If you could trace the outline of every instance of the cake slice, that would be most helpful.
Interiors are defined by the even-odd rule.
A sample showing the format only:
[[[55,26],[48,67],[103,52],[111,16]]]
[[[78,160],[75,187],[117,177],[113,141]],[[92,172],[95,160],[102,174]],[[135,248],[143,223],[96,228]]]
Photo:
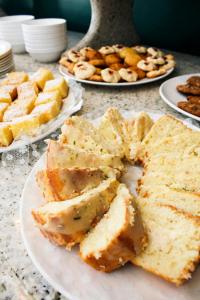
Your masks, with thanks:
[[[61,201],[69,199],[77,196],[95,187],[99,184],[106,179],[106,175],[102,170],[93,168],[92,169],[86,168],[66,168],[62,169],[43,170],[38,172],[36,176],[37,182],[41,190],[44,197],[47,202],[56,201]]]
[[[29,80],[29,77],[27,73],[26,75],[26,73],[22,71],[23,72],[12,72],[8,73],[6,77],[1,83],[2,87],[4,85],[15,85],[15,86],[20,84]]]
[[[2,103],[4,102],[0,103],[0,122],[4,121],[3,120],[3,116],[6,110],[9,106],[9,104],[7,103]]]
[[[180,211],[178,211],[175,207],[158,204],[139,205],[143,222],[147,231],[149,243],[144,251],[140,255],[133,257],[132,262],[146,270],[155,274],[177,285],[178,286],[191,277],[191,275],[199,261],[200,241],[200,223],[196,218],[192,217],[187,214]]]
[[[16,99],[17,97],[17,86],[13,85],[5,85],[1,86],[0,84],[0,92],[10,93],[9,94],[12,100]]]
[[[42,104],[37,106],[32,110],[31,115],[35,115],[39,116],[40,122],[42,124],[44,124],[50,121],[56,117],[59,113],[61,109],[61,103],[55,100],[48,103],[44,104]]]
[[[10,129],[10,124],[5,122],[1,123],[0,124],[0,147],[4,147],[8,146],[12,143],[13,139],[12,131]]]
[[[47,169],[64,168],[77,167],[81,168],[82,167],[91,168],[106,167],[110,167],[118,169],[119,171],[123,171],[124,167],[119,157],[109,154],[99,155],[88,152],[78,148],[66,145],[61,144],[58,142],[50,140],[48,145],[47,152]]]
[[[59,140],[61,143],[71,145],[85,150],[86,151],[92,152],[98,154],[105,154],[109,152],[103,147],[102,143],[101,138],[98,134],[96,128],[88,121],[82,118],[77,116],[73,116],[73,117],[67,119],[61,129],[61,134]]]
[[[39,116],[26,115],[28,116],[25,116],[17,118],[10,123],[10,128],[12,132],[14,139],[17,139],[24,135],[33,136],[37,133],[37,131],[40,126],[40,121],[38,117]]]
[[[32,211],[33,216],[42,233],[52,241],[59,245],[70,249],[72,246],[81,241],[88,230],[97,223],[102,216],[109,208],[110,204],[115,196],[118,185],[118,181],[115,179],[108,179],[104,181],[97,187],[77,197],[70,200],[55,202],[50,202],[39,208]]]
[[[56,90],[59,91],[62,97],[62,98],[66,98],[68,94],[69,88],[67,82],[63,77],[61,77],[51,80],[46,81],[44,88],[44,92],[51,92]]]
[[[80,255],[82,259],[96,269],[105,272],[110,272],[115,269],[118,268],[134,258],[135,256],[140,254],[147,242],[140,216],[135,206],[134,199],[127,188],[124,184],[120,184],[117,191],[117,194],[112,203],[109,210],[100,221],[88,234],[84,240],[80,243]]]
[[[178,120],[172,116],[168,115],[165,115],[158,120],[157,120],[151,128],[151,129],[142,142],[137,154],[137,160],[142,161],[140,162],[145,163],[145,160],[148,156],[151,151],[156,145],[160,143],[163,138],[169,137],[181,134],[187,132],[185,133],[190,133],[191,129],[187,128],[180,120]]]
[[[43,89],[45,85],[46,81],[54,79],[53,73],[48,69],[44,68],[40,68],[32,75],[31,80],[35,82],[36,82],[37,85],[40,90],[44,90]]]
[[[104,115],[101,120],[100,124],[98,128],[98,133],[102,138],[103,143],[104,141],[104,146],[108,151],[108,152],[121,157],[124,157],[126,152],[126,143],[124,143],[124,120],[117,108],[109,108]]]
[[[125,132],[125,142],[128,144],[126,156],[127,160],[131,162],[134,161],[135,158],[137,154],[138,149],[142,141],[149,131],[153,125],[153,121],[147,113],[143,112],[142,112],[134,119],[125,120],[124,122]]]

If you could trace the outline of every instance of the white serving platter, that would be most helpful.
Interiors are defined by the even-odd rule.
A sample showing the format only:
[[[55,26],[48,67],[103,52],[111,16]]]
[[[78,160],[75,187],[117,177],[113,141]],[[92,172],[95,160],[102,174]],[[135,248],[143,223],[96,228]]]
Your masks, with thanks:
[[[62,75],[75,81],[82,83],[94,85],[106,86],[115,87],[132,86],[144,84],[152,82],[157,81],[166,77],[173,72],[174,68],[171,69],[166,72],[165,74],[158,77],[152,78],[146,78],[139,80],[135,82],[125,82],[111,83],[94,81],[88,80],[84,80],[76,78],[75,76],[68,72],[68,71],[65,67],[61,66],[59,66],[59,70]]]
[[[178,288],[171,284],[139,268],[129,264],[118,270],[108,274],[99,272],[82,262],[78,254],[78,249],[74,249],[70,252],[60,247],[54,245],[44,238],[35,225],[31,213],[32,209],[41,206],[44,201],[35,180],[35,176],[38,171],[44,168],[45,164],[45,155],[43,155],[33,168],[25,184],[21,199],[20,210],[21,230],[24,243],[30,257],[37,268],[44,277],[54,288],[65,296],[69,300],[153,300],[199,300],[200,290],[200,268],[193,274],[193,278],[186,284]],[[137,194],[135,189],[137,180],[141,175],[142,169],[135,166],[129,166],[127,172],[121,180],[126,183],[132,192],[132,193]],[[137,114],[133,112],[126,112],[123,116],[131,117]],[[155,120],[162,116],[159,114],[149,114]],[[200,130],[191,125],[187,125],[195,130]]]
[[[59,128],[63,123],[65,119],[76,112],[80,110],[83,104],[83,93],[84,89],[81,86],[81,85],[71,80],[67,80],[69,85],[69,92],[68,96],[64,99],[63,98],[63,103],[64,103],[59,114],[56,118],[45,124],[41,126],[38,130],[36,135],[32,137],[28,136],[24,136],[19,139],[20,140],[13,141],[13,143],[7,147],[0,147],[0,153],[5,152],[6,152],[20,148],[38,141],[45,138],[47,136]]]

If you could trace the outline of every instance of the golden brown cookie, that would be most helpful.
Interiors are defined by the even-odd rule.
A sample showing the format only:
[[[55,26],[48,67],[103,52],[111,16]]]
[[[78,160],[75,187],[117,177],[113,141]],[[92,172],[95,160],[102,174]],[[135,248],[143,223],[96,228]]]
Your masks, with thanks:
[[[185,94],[200,95],[200,87],[193,86],[188,84],[183,84],[185,85],[178,85],[177,88],[178,91]]]
[[[67,57],[62,57],[59,62],[61,65],[67,68],[69,72],[73,74],[74,73],[73,70],[75,63],[74,63],[69,59],[65,58]]]
[[[200,105],[198,104],[188,103],[190,102],[185,101],[181,101],[177,103],[177,106],[181,109],[187,112],[197,116],[200,117]]]
[[[199,87],[200,89],[200,76],[191,76],[191,77],[187,79],[187,83],[193,86]]]
[[[138,67],[133,66],[129,68],[131,69],[137,73],[138,75],[138,79],[142,79],[146,77],[146,72],[138,68]]]
[[[102,82],[103,80],[102,76],[98,74],[95,74],[93,75],[89,78],[87,79],[93,81]]]
[[[100,59],[102,58],[102,56],[97,50],[93,49],[88,49],[85,54],[85,56],[87,60]]]
[[[121,63],[113,63],[115,64],[111,64],[109,67],[114,70],[119,71],[120,69],[125,67],[125,65]]]
[[[120,63],[121,61],[121,59],[118,54],[114,53],[115,54],[109,54],[104,56],[105,62],[107,66],[109,66],[113,64]]]
[[[94,66],[98,66],[96,67],[101,66],[105,66],[106,65],[104,59],[100,58],[99,59],[97,58],[95,59],[90,60],[87,62],[93,65]]]
[[[195,104],[199,104],[200,106],[200,96],[195,96],[189,95],[191,96],[187,96],[187,100],[191,103]]]

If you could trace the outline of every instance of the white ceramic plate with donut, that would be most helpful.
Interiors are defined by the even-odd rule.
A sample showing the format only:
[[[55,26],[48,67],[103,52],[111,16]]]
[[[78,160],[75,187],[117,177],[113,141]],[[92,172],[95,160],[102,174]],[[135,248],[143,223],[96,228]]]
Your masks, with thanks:
[[[163,75],[153,78],[146,78],[133,82],[125,82],[111,83],[94,81],[88,80],[84,80],[76,78],[73,74],[69,73],[67,69],[63,66],[59,66],[59,70],[61,74],[65,77],[69,78],[78,82],[87,84],[105,86],[117,87],[126,86],[131,86],[144,84],[156,81],[162,79],[166,77],[173,72],[174,68],[172,68],[169,70]]]
[[[166,103],[172,108],[182,114],[186,116],[196,120],[200,122],[200,117],[196,116],[181,109],[177,106],[177,103],[180,101],[187,101],[186,95],[179,92],[176,90],[177,85],[186,84],[187,79],[192,76],[200,76],[200,73],[197,73],[193,74],[188,74],[175,77],[171,78],[167,80],[161,85],[159,90],[161,98],[162,98],[165,103]]]
[[[167,300],[171,299],[188,300],[199,300],[200,267],[193,275],[193,279],[178,288],[156,276],[144,271],[140,268],[129,264],[111,273],[98,272],[83,262],[77,254],[78,247],[68,251],[49,242],[49,240],[44,238],[36,226],[30,212],[43,204],[43,199],[36,181],[35,176],[38,171],[44,168],[45,164],[45,153],[35,165],[28,177],[25,184],[21,199],[20,208],[20,219],[22,235],[26,248],[30,257],[37,268],[44,277],[56,290],[60,292],[69,300],[128,300],[132,299],[137,300]],[[126,173],[121,180],[127,184],[133,194],[136,194],[137,179],[141,177],[142,171],[141,167],[129,165]],[[136,116],[137,113],[130,111],[122,113],[127,118]],[[162,116],[161,114],[148,113],[155,120]],[[195,126],[189,125],[191,129],[198,130]],[[98,123],[99,118],[93,122]]]

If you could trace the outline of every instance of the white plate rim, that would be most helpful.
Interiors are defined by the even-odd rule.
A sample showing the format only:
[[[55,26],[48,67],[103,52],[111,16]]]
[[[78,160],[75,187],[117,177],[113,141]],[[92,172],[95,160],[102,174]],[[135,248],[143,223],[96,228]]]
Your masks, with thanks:
[[[62,125],[63,121],[63,115],[60,120],[54,127],[52,126],[48,129],[43,133],[39,134],[38,135],[27,140],[23,140],[15,141],[10,145],[7,147],[0,147],[0,153],[3,153],[21,148],[22,147],[30,145],[38,141],[43,139],[47,136],[55,131]],[[67,80],[68,84],[69,84],[69,89],[70,87],[76,86],[73,88],[79,88],[79,95],[75,97],[77,101],[78,102],[74,106],[70,108],[69,113],[66,117],[68,117],[81,109],[83,105],[84,99],[83,101],[83,96],[84,88],[80,86],[80,84],[74,82],[75,81]],[[52,121],[56,121],[59,120],[60,114],[58,114],[58,116]],[[48,123],[47,123],[43,125],[48,127]],[[67,99],[70,95],[70,94],[68,94],[69,95],[65,98]],[[49,122],[52,122],[51,125],[54,123],[51,121]],[[70,93],[70,88],[69,91],[69,92]],[[30,74],[32,73],[27,73]],[[1,80],[3,79],[2,77]]]
[[[97,85],[109,87],[124,87],[129,86],[140,85],[152,82],[157,81],[166,77],[172,73],[175,68],[172,68],[169,70],[163,75],[153,78],[147,78],[139,80],[135,82],[127,82],[111,83],[94,81],[78,79],[73,75],[69,73],[65,67],[60,65],[59,68],[59,72],[60,72],[62,76],[66,77],[78,82],[93,85]]]
[[[43,153],[39,160],[36,162],[29,174],[24,185],[20,201],[20,224],[21,224],[20,228],[22,239],[24,243],[27,252],[30,258],[35,266],[42,275],[49,283],[54,289],[58,291],[64,296],[70,300],[81,300],[81,298],[74,298],[73,294],[68,293],[66,289],[61,285],[53,280],[50,275],[46,272],[37,260],[37,258],[34,254],[29,246],[29,242],[28,240],[24,222],[23,218],[23,214],[24,204],[26,200],[26,189],[28,188],[29,184],[29,180],[38,168],[38,164],[39,165],[45,161],[45,153]],[[131,113],[131,117],[135,116],[139,114],[139,112],[131,111],[122,111],[122,113],[129,118]],[[146,112],[155,120],[164,115],[166,114],[162,113],[154,113]],[[191,124],[188,124],[185,120],[180,120],[182,121],[190,128],[196,131],[200,131],[200,129],[195,126]],[[99,118],[92,120],[97,123],[100,118]],[[42,234],[39,231],[38,229],[38,234]],[[51,243],[49,241],[50,245],[51,247]]]
[[[164,88],[166,88],[169,82],[172,81],[176,80],[178,78],[196,76],[200,76],[200,73],[192,73],[190,74],[186,74],[174,77],[169,79],[162,83],[159,89],[160,97],[161,95],[162,100],[172,108],[182,114],[195,120],[200,121],[200,117],[196,116],[185,111],[181,109],[173,103],[171,102],[169,98],[166,97],[164,92]],[[183,96],[184,97],[185,97],[184,93]],[[185,82],[184,80],[183,85]]]

